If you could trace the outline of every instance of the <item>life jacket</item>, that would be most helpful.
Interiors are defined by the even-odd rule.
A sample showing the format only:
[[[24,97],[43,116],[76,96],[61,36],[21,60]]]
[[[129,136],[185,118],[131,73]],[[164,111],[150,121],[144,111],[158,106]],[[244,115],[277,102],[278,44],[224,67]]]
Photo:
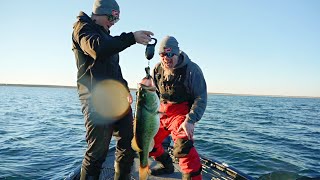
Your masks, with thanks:
[[[190,102],[190,96],[187,92],[184,82],[186,78],[186,75],[187,65],[184,66],[180,68],[174,70],[173,73],[174,75],[169,76],[167,80],[164,76],[164,69],[163,69],[160,64],[157,69],[157,72],[155,76],[157,83],[157,84],[159,91],[160,101],[163,102],[169,101],[175,103]]]

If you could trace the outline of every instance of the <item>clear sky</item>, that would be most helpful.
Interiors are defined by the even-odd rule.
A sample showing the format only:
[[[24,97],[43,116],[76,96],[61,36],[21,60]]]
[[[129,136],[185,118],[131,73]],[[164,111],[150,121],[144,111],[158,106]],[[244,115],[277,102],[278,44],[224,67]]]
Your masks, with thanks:
[[[203,0],[199,1],[179,0],[163,0],[159,1],[141,0],[117,0],[120,7],[120,21],[111,30],[111,35],[118,35],[122,32],[127,32],[146,29],[153,31],[159,41],[166,35],[171,35],[177,38],[180,44],[180,48],[188,54],[192,61],[196,62],[202,69],[207,82],[208,92],[219,93],[254,94],[261,95],[320,96],[320,0]],[[17,84],[36,84],[76,86],[76,66],[74,57],[71,47],[71,39],[72,27],[80,10],[91,15],[93,0],[59,0],[51,1],[37,0],[23,1],[1,0],[0,5],[1,24],[0,32],[1,36],[0,51],[0,83]],[[131,88],[136,88],[137,84],[144,76],[144,69],[147,65],[147,60],[144,56],[145,46],[141,45],[134,45],[120,53],[120,62],[123,74]],[[160,60],[157,54],[150,62],[151,68]]]

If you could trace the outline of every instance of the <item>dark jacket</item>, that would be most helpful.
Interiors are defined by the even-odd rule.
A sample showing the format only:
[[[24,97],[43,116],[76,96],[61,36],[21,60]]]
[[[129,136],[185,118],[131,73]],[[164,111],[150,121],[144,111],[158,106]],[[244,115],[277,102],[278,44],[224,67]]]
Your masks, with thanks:
[[[191,102],[191,107],[189,113],[188,113],[186,118],[188,122],[193,123],[194,123],[200,120],[204,113],[207,105],[207,91],[206,82],[204,78],[203,74],[199,66],[195,63],[191,61],[187,54],[182,51],[180,51],[178,64],[173,69],[177,69],[185,67],[187,65],[186,71],[185,78],[183,83],[186,91],[189,95],[190,99],[189,102]],[[153,71],[153,77],[157,76],[159,67],[163,65],[159,62],[155,67]],[[158,90],[159,90],[159,85],[157,81],[157,78],[154,78],[155,84]]]
[[[80,99],[88,99],[91,95],[91,91],[97,83],[103,80],[110,79],[118,80],[122,83],[129,89],[126,80],[123,78],[120,66],[119,65],[119,53],[130,46],[136,43],[134,36],[132,32],[128,33],[123,33],[119,36],[111,36],[109,31],[107,31],[101,26],[96,24],[88,15],[81,11],[78,17],[78,21],[74,24],[72,37],[73,45],[73,50],[75,55],[78,72],[77,75],[77,83],[78,91]]]

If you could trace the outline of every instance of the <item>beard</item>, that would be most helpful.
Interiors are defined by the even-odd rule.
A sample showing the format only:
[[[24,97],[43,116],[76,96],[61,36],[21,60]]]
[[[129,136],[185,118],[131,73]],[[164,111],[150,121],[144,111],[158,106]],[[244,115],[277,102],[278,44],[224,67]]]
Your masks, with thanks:
[[[164,77],[166,80],[170,80],[174,75],[174,71],[176,64],[177,66],[178,60],[178,55],[177,57],[176,55],[171,58],[162,58],[161,61],[164,72]]]
[[[163,66],[164,71],[164,75],[163,73],[165,79],[167,80],[171,80],[169,79],[174,76],[174,69],[172,68],[165,67]]]

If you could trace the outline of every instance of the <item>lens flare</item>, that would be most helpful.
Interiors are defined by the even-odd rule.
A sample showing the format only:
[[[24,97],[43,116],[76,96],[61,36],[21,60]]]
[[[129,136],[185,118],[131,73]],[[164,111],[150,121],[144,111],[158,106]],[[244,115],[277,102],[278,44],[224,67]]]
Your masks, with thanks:
[[[96,85],[95,89],[93,91],[92,95],[92,99],[93,105],[97,113],[98,113],[102,116],[107,120],[117,120],[121,118],[127,114],[129,110],[130,105],[128,99],[129,93],[127,89],[123,84],[118,81],[112,80],[105,80]]]

